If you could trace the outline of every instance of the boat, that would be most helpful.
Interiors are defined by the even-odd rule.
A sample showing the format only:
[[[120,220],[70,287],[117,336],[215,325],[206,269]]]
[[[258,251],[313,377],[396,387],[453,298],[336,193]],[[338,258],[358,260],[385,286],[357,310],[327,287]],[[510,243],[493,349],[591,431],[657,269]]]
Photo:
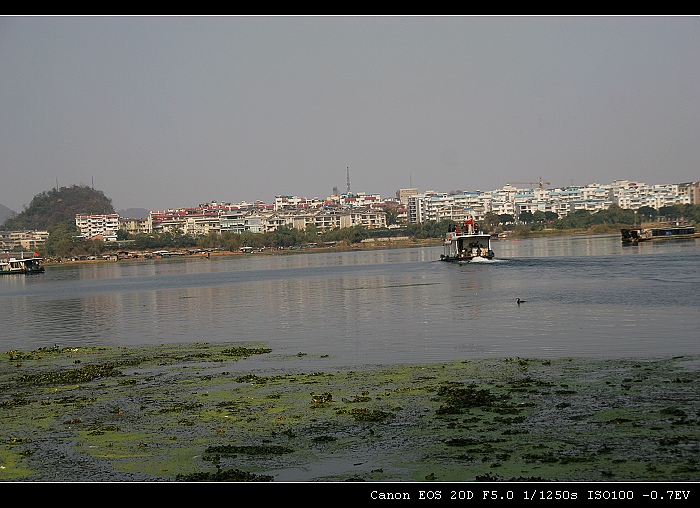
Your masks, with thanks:
[[[464,228],[461,232],[458,226],[455,226],[453,231],[448,232],[443,245],[444,252],[440,257],[441,261],[456,262],[467,262],[478,259],[485,259],[490,260],[494,258],[494,253],[491,247],[491,234],[479,232],[479,226],[472,218],[465,221]]]
[[[690,239],[698,237],[693,226],[675,226],[671,227],[641,228],[633,228],[621,229],[621,240],[623,244],[637,244],[640,242],[677,239]]]
[[[41,263],[43,259],[37,256],[31,257],[23,257],[18,258],[8,256],[5,260],[0,261],[0,275],[15,274],[28,274],[43,273],[45,270]]]

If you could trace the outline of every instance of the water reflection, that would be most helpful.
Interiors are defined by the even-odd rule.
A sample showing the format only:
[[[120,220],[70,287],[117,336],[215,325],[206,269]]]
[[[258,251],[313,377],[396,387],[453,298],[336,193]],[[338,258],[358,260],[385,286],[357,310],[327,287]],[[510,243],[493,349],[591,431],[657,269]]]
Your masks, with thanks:
[[[50,267],[41,277],[7,276],[0,278],[0,304],[10,315],[0,331],[0,341],[6,349],[33,349],[50,346],[112,345],[119,346],[181,342],[262,341],[278,354],[328,356],[327,362],[374,363],[430,362],[482,356],[630,356],[695,354],[700,284],[698,243],[672,244],[640,249],[631,254],[622,248],[618,237],[599,236],[496,242],[497,260],[463,265],[439,262],[440,247],[353,252],[267,256],[248,255],[207,259],[182,259]],[[518,307],[516,296],[528,301]]]

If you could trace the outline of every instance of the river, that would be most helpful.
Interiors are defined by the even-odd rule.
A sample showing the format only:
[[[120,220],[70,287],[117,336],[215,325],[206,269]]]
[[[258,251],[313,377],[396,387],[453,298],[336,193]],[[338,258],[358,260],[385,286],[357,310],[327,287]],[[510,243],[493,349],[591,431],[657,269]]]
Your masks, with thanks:
[[[335,365],[417,364],[486,357],[558,358],[563,357],[656,357],[698,354],[700,312],[700,240],[673,241],[622,246],[618,234],[495,241],[495,260],[459,265],[439,261],[441,247],[337,252],[333,250],[275,255],[250,254],[207,258],[179,258],[47,266],[44,274],[26,276],[10,275],[0,277],[0,304],[5,314],[0,332],[2,350],[32,350],[44,347],[127,346],[198,342],[260,342],[282,355],[310,355]]]

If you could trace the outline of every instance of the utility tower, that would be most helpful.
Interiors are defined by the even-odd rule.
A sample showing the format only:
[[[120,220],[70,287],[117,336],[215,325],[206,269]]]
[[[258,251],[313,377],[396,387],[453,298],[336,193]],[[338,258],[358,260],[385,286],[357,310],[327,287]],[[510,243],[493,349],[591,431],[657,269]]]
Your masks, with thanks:
[[[541,175],[539,178],[539,182],[506,182],[509,184],[521,184],[534,185],[538,185],[540,189],[543,189],[544,185],[550,185],[550,182],[543,182]]]

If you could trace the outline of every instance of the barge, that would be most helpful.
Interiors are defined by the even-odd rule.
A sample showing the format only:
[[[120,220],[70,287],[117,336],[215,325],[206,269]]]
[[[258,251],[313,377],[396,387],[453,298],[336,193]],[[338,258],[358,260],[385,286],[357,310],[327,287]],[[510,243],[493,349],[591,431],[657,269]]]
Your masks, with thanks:
[[[637,244],[641,242],[661,240],[682,239],[690,239],[698,237],[693,226],[675,226],[671,227],[637,228],[621,229],[621,240],[623,244]]]

